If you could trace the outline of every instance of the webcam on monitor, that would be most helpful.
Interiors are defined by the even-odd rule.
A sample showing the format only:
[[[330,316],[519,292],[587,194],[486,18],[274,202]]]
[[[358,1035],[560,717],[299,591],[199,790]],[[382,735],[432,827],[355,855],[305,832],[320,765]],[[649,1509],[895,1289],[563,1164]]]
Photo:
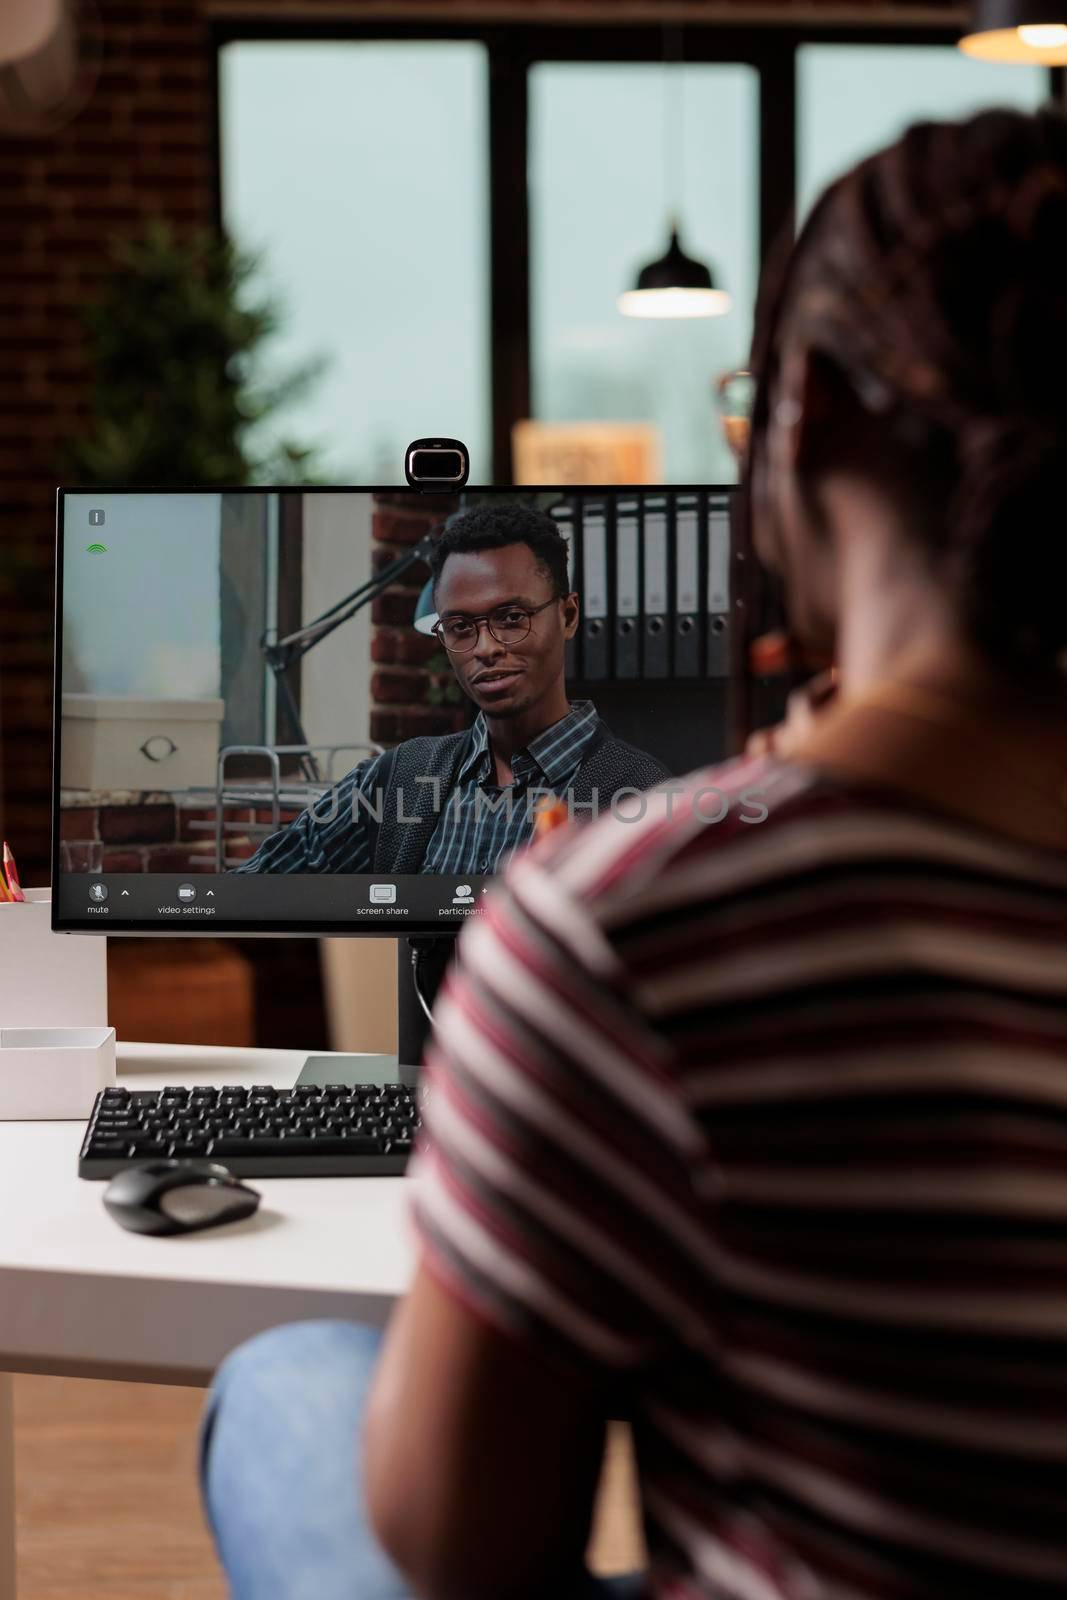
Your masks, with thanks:
[[[468,481],[470,462],[466,446],[459,440],[447,438],[423,438],[410,443],[405,454],[405,472],[408,483],[413,489],[431,492],[453,491],[463,488]]]

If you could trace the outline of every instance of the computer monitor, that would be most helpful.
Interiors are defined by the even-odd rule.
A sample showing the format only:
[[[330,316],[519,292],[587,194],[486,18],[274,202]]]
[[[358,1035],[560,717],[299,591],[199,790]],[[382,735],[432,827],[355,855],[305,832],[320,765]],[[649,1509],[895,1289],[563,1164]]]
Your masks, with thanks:
[[[60,931],[413,935],[452,932],[479,908],[491,878],[530,839],[539,809],[553,797],[581,822],[610,808],[639,816],[648,787],[729,753],[731,558],[729,488],[469,489],[449,497],[399,489],[65,490],[58,496],[53,921]]]

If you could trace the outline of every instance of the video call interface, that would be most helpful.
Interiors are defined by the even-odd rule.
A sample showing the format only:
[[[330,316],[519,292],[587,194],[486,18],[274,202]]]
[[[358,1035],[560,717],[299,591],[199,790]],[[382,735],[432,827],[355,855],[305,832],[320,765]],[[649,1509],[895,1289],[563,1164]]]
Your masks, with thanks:
[[[611,810],[636,817],[647,790],[726,754],[731,594],[730,490],[519,489],[432,495],[408,489],[67,492],[60,494],[54,875],[58,927],[102,930],[438,932],[479,914],[490,882],[545,824],[544,811],[582,823]]]

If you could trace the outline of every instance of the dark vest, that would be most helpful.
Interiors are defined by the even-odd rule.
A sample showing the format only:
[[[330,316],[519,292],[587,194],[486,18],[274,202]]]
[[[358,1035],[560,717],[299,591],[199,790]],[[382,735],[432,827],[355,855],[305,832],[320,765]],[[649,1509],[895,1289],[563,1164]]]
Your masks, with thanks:
[[[369,814],[366,819],[372,871],[377,874],[418,874],[430,842],[455,787],[468,737],[466,731],[441,737],[420,736],[406,741],[389,752],[380,787],[382,797],[381,822]],[[602,726],[588,747],[568,792],[576,818],[593,818],[592,801],[595,793],[599,812],[607,812],[613,795],[623,790],[645,790],[670,777],[668,770],[650,755],[615,738]]]

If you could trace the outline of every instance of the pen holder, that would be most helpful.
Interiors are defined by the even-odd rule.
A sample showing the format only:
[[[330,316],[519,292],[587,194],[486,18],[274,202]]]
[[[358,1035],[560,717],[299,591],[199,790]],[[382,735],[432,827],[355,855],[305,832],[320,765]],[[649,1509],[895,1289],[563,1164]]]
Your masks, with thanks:
[[[0,903],[0,1027],[107,1027],[107,956],[105,936],[56,934],[51,929],[50,889],[27,889],[25,902]]]

